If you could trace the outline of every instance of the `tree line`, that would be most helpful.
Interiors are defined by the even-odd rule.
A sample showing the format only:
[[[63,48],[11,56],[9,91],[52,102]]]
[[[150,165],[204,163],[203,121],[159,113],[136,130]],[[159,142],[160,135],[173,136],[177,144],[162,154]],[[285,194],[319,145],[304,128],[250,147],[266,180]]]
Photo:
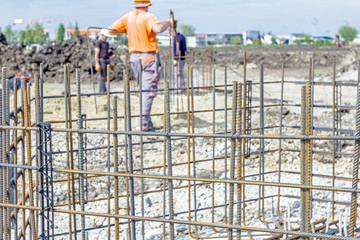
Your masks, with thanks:
[[[24,30],[13,30],[10,25],[6,26],[3,32],[0,26],[0,33],[2,32],[5,36],[8,43],[17,43],[19,42],[23,44],[29,44],[38,43],[42,44],[50,40],[42,25],[38,23],[35,23],[32,28],[28,24]],[[358,32],[356,28],[346,25],[339,28],[339,35],[344,39],[345,43],[352,42],[357,36]],[[181,24],[179,30],[185,37],[191,36],[195,36],[195,27],[191,25]],[[64,24],[60,24],[57,30],[57,34],[56,41],[60,42],[64,40],[65,32],[65,28]],[[242,41],[240,39],[234,39],[236,38],[230,40],[234,44]],[[77,22],[75,28],[78,29]],[[73,28],[72,25],[68,27]]]

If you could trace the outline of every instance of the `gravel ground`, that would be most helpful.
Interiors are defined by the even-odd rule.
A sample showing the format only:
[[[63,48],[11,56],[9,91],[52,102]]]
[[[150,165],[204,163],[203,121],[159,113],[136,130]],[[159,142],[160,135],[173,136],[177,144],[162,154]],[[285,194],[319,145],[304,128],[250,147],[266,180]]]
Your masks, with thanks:
[[[212,161],[203,161],[196,164],[196,169],[191,165],[190,170],[191,176],[206,178],[227,179],[230,174],[230,159],[224,160],[225,149],[230,156],[231,148],[230,140],[225,148],[225,140],[221,139],[196,138],[195,143],[191,141],[190,148],[195,144],[195,159],[200,160],[218,158],[213,165]],[[197,212],[197,221],[225,223],[227,213],[223,207],[216,208],[212,215],[211,207],[213,202],[217,205],[223,205],[230,189],[223,184],[198,184],[196,188],[196,208],[205,210]],[[293,196],[300,196],[300,190],[293,188],[284,188],[280,190],[283,196],[278,204],[278,197],[266,198],[264,202],[264,217],[272,228],[274,219],[280,220],[277,214],[277,205],[282,217],[290,212],[291,227],[297,227],[300,216],[300,201]],[[152,192],[144,195],[144,217],[162,217],[164,204],[168,206],[168,200],[164,203],[162,192],[156,192],[164,187],[163,181],[152,179],[135,179],[135,192],[141,192],[142,184],[144,191]],[[109,186],[113,197],[114,182],[112,177],[109,185],[107,177],[87,178],[87,200],[104,199],[100,201],[86,203],[86,211],[108,212],[107,198]],[[104,147],[104,149],[86,152],[87,167],[88,171],[107,171],[108,165],[107,144],[108,140],[106,135],[94,134],[86,134],[86,148]],[[158,142],[144,145],[143,154],[144,173],[151,175],[163,175],[163,168],[147,169],[156,166],[163,166],[164,156],[164,137],[143,137],[143,142],[154,141]],[[195,118],[195,133],[223,133],[226,127],[231,131],[231,111],[228,112],[226,125],[224,111],[217,111],[213,122],[213,113],[196,113]],[[174,165],[173,176],[188,177],[188,169],[187,165],[189,144],[187,139],[172,141],[172,160]],[[279,149],[279,140],[265,140],[265,167],[265,172],[275,172],[265,175],[265,182],[278,182],[279,152],[274,150]],[[290,173],[281,174],[281,182],[299,184],[300,176],[289,172],[300,171],[300,152],[284,151],[281,156],[281,169]],[[174,210],[177,220],[188,220],[189,199],[188,182],[177,180],[172,183],[180,189],[174,190]],[[82,112],[88,118],[107,116],[107,98],[101,95],[97,100],[98,113],[94,107],[93,97],[82,97]],[[45,100],[45,121],[65,119],[64,99]],[[265,112],[265,134],[279,134],[279,127],[280,115],[280,107],[266,107]],[[313,154],[313,174],[332,174],[332,154]],[[107,228],[101,228],[108,223],[107,219],[86,216],[87,228],[100,228],[89,232],[89,239],[105,239],[107,235]],[[258,216],[259,201],[246,202],[245,217],[247,226],[266,227]],[[300,107],[286,106],[282,114],[284,126],[300,126]],[[332,128],[332,109],[316,109],[314,111],[314,126]],[[259,155],[255,154],[246,159],[245,171],[248,176],[247,180],[259,181]],[[337,177],[351,177],[352,172],[351,156],[336,158],[335,171]],[[154,222],[145,222],[145,239],[162,239],[163,224]],[[332,88],[315,86],[315,104],[332,104]],[[300,93],[301,85],[287,83],[285,87],[284,99],[289,103],[300,103]],[[67,182],[56,182],[54,186],[55,204],[66,204],[68,200],[68,189]],[[195,110],[213,109],[213,93],[194,96]],[[171,116],[172,132],[188,133],[187,115]],[[312,210],[313,220],[329,217],[328,203],[314,201]],[[61,133],[53,133],[53,152],[66,151],[66,135]],[[55,214],[55,233],[68,232],[68,215]],[[356,105],[356,88],[343,88],[342,105]],[[289,69],[286,81],[304,81],[307,77],[306,69]],[[265,84],[265,99],[276,99],[280,98],[280,84]],[[342,128],[354,130],[355,111],[343,111],[342,116]],[[119,136],[119,171],[126,171],[125,145],[125,136]],[[176,239],[191,239],[188,226],[175,224]],[[64,94],[62,84],[46,84],[45,96]],[[330,140],[314,141],[314,150],[332,151],[334,145]],[[198,227],[199,236],[207,237],[225,237],[227,233],[216,233],[213,229]],[[187,111],[187,98],[183,94],[179,99],[179,103],[173,102],[171,111]],[[353,70],[337,75],[338,80],[351,82],[357,80],[357,72]],[[133,151],[134,168],[139,171],[141,164],[141,154],[140,147],[134,144]],[[259,198],[259,186],[246,186],[246,200]],[[322,68],[316,76],[315,81],[331,81],[330,68]],[[281,75],[279,70],[267,69],[265,81],[269,82],[278,81]],[[65,154],[56,154],[54,158],[54,167],[64,169],[67,165]],[[164,108],[163,94],[155,99],[152,113],[163,113]],[[233,68],[228,74],[228,83],[242,79],[241,68]],[[300,140],[283,140],[282,149],[300,149]],[[107,121],[91,121],[85,126],[90,129],[107,129]],[[331,199],[331,191],[312,191],[313,198],[323,200]],[[350,211],[348,206],[338,204],[335,209],[336,219],[343,217]],[[224,94],[217,92],[215,96],[215,106],[220,109],[225,107]],[[258,65],[253,65],[247,76],[255,82],[259,80]],[[332,180],[314,176],[313,185],[332,185]],[[259,128],[259,111],[255,108],[252,112],[252,128]],[[152,118],[158,132],[163,131],[164,118],[161,116]],[[353,142],[344,142],[342,144],[342,152],[352,154],[354,147]],[[264,187],[264,196],[277,195],[278,187]],[[138,113],[138,96],[131,96],[132,114]],[[283,128],[283,135],[299,135],[301,130],[293,128]],[[334,198],[338,201],[349,202],[350,194],[336,193]],[[119,178],[119,194],[126,194],[126,179]],[[125,198],[120,198],[120,214],[126,215],[127,202]],[[217,84],[223,84],[224,69],[218,68],[216,80]],[[136,215],[141,217],[141,198],[137,196],[135,202]],[[121,239],[127,239],[127,223],[123,223],[120,231]],[[351,181],[336,180],[335,186],[351,187]],[[251,152],[259,151],[259,140],[251,140]],[[123,115],[124,103],[123,96],[119,94],[119,115]],[[114,171],[113,149],[110,149],[110,170]],[[112,90],[123,90],[121,83],[113,83]],[[76,103],[73,97],[72,107],[73,111],[72,118],[76,119]],[[91,85],[83,84],[83,92],[91,92]],[[258,98],[258,87],[253,86],[253,99]],[[64,179],[67,175],[56,173],[54,179]],[[73,148],[77,149],[77,135],[73,135]],[[191,194],[191,209],[194,209],[194,190]],[[141,223],[137,223],[137,234],[141,237]],[[316,131],[314,134],[331,135],[331,132]],[[124,121],[119,119],[119,129],[124,130]],[[232,99],[229,93],[227,107],[231,107]],[[65,124],[53,124],[54,128],[62,128]],[[114,200],[110,204],[111,213],[114,213]],[[137,122],[135,117],[131,123],[135,130]],[[195,81],[201,82],[200,75],[195,74]],[[141,138],[134,136],[133,143],[139,142]],[[77,153],[74,153],[75,165],[77,169]],[[110,239],[114,239],[114,228],[112,228]],[[77,217],[77,227],[80,228],[80,217]],[[254,239],[263,239],[265,236],[255,236]],[[56,239],[69,239],[66,235]],[[258,106],[258,102],[254,101],[252,106]],[[251,133],[258,134],[256,129]],[[59,207],[66,209],[67,205]],[[77,128],[75,122],[72,127]],[[191,231],[196,231],[192,226]]]

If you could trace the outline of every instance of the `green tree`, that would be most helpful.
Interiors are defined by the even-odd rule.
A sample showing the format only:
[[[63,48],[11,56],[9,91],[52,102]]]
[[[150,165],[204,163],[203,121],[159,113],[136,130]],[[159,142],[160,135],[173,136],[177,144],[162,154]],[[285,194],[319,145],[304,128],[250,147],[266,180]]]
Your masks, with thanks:
[[[43,27],[40,24],[36,23],[35,23],[32,34],[33,36],[33,42],[36,43],[45,43],[46,41],[46,35],[45,35]]]
[[[196,30],[194,26],[190,25],[181,24],[180,27],[180,32],[186,37],[191,36],[195,36],[195,30]]]
[[[13,39],[15,34],[10,25],[9,25],[5,27],[4,34],[5,35],[8,42],[8,43],[12,42]]]
[[[340,27],[339,32],[340,36],[344,39],[346,43],[353,41],[356,37],[358,32],[356,28],[349,26],[345,25],[345,26]]]
[[[57,41],[60,42],[64,41],[65,28],[63,24],[60,24],[57,32]]]
[[[43,27],[40,24],[36,23],[35,22],[33,29],[32,28],[31,30],[29,25],[26,26],[25,30],[21,30],[19,33],[19,39],[21,43],[25,44],[42,43],[46,42],[46,35],[45,35]]]
[[[75,36],[79,36],[79,29],[78,22],[76,22],[75,25]]]
[[[19,41],[24,44],[28,44],[32,43],[32,40],[30,27],[31,26],[27,25],[24,30],[20,30],[19,33]]]
[[[309,35],[305,35],[304,37],[304,41],[306,44],[310,44],[311,40],[311,37]]]
[[[239,36],[234,36],[236,37],[231,37],[230,42],[233,44],[237,45],[241,44],[241,37]]]
[[[324,45],[323,41],[318,40],[314,42],[314,46],[323,46]]]

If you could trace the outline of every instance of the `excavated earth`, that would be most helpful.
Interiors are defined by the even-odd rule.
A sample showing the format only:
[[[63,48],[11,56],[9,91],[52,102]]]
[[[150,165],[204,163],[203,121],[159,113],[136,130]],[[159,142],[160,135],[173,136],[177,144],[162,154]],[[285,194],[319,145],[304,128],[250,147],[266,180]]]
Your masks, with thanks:
[[[335,58],[341,67],[340,71],[344,72],[354,68],[360,52],[360,47],[354,47],[348,48],[300,46],[282,46],[280,47],[246,48],[233,47],[211,48],[189,48],[187,63],[193,65],[198,65],[202,63],[213,64],[220,66],[239,66],[244,64],[244,51],[247,51],[247,63],[259,65],[261,62],[268,68],[280,68],[283,63],[286,67],[296,69],[309,67],[309,58],[314,57],[316,66],[331,66]],[[63,76],[63,64],[70,64],[70,70],[73,74],[76,68],[80,68],[81,78],[82,82],[91,82],[91,67],[89,55],[89,47],[93,55],[94,43],[91,39],[89,46],[87,37],[79,36],[79,37],[56,44],[52,46],[44,45],[38,52],[34,49],[29,49],[25,46],[20,44],[16,45],[4,45],[0,43],[0,65],[7,67],[7,76],[10,78],[20,72],[24,75],[29,76],[38,73],[40,64],[43,63],[45,76],[47,82],[62,82]],[[111,75],[111,80],[117,80],[122,79],[123,72],[126,67],[126,60],[129,54],[126,49],[120,47],[118,48],[111,46],[110,49],[111,62],[115,65],[115,70]],[[166,62],[168,58],[169,52],[168,48],[162,47],[160,51],[162,62]],[[96,79],[98,74],[94,71]]]

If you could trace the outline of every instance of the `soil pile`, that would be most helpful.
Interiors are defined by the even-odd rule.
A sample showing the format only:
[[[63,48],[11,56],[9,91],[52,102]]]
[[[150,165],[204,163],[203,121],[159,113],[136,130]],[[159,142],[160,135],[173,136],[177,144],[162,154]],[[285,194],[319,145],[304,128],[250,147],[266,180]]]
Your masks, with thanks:
[[[45,45],[38,52],[35,47],[31,49],[30,48],[20,44],[16,45],[6,45],[0,44],[0,65],[7,67],[7,77],[10,78],[14,77],[19,72],[27,76],[31,76],[35,73],[38,73],[41,63],[44,63],[44,74],[47,80],[51,82],[61,82],[63,77],[64,68],[64,64],[70,63],[70,73],[74,74],[76,68],[80,68],[80,74],[82,81],[91,81],[91,68],[89,56],[87,38],[80,35],[79,37],[59,43],[53,46]],[[111,45],[109,52],[112,62],[115,66],[115,70],[111,75],[112,78],[120,78],[125,68],[124,56],[127,54],[127,50],[113,47]],[[90,48],[92,51],[92,60],[94,66],[94,49],[95,41],[90,41]],[[92,65],[96,79],[98,74]]]
[[[262,62],[267,68],[278,69],[284,63],[287,68],[303,68],[308,67],[311,57],[314,57],[316,66],[331,66],[335,59],[342,72],[357,69],[357,61],[360,51],[359,47],[344,48],[328,47],[296,46],[285,46],[283,47],[243,48],[228,47],[218,48],[197,48],[189,49],[187,55],[187,63],[196,66],[203,64],[214,64],[218,66],[239,66],[244,64],[244,51],[247,51],[247,63],[257,66]],[[19,72],[27,76],[31,76],[39,71],[40,62],[44,64],[44,72],[47,82],[62,82],[63,76],[63,65],[69,63],[72,75],[77,67],[81,69],[81,80],[86,83],[91,81],[91,66],[89,58],[88,45],[87,37],[79,36],[79,37],[59,43],[53,46],[45,45],[38,51],[29,48],[23,45],[8,45],[0,44],[0,65],[7,67],[7,78],[13,77]],[[123,72],[126,67],[126,60],[129,55],[127,49],[122,48],[118,48],[111,46],[110,49],[111,62],[115,65],[115,71],[111,73],[111,80],[121,80]],[[165,63],[169,61],[169,47],[160,47],[161,62]],[[94,49],[95,41],[91,40],[90,45],[94,64]],[[99,74],[94,71],[95,75],[96,80]]]

